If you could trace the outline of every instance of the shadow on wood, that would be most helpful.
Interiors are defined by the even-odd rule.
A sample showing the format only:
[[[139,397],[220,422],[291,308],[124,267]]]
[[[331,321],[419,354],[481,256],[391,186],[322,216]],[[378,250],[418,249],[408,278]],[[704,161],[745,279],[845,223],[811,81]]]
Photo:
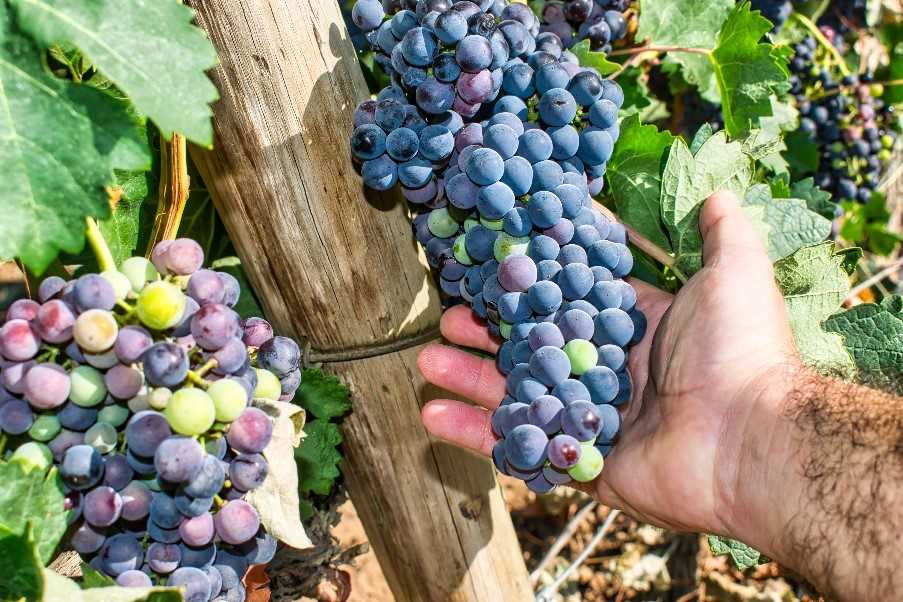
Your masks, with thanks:
[[[315,349],[323,351],[354,348],[408,338],[436,327],[440,313],[438,298],[422,254],[415,243],[405,209],[396,194],[378,195],[365,202],[360,180],[350,161],[349,139],[354,108],[368,93],[337,4],[286,0],[190,0],[220,55],[221,65],[211,74],[222,96],[214,108],[215,149],[190,149],[264,308],[278,330],[306,338]],[[418,349],[412,348],[367,359],[329,365],[352,390],[355,410],[343,423],[346,484],[392,590],[399,601],[445,600],[505,602],[532,599],[517,540],[489,462],[431,439],[419,422],[419,409],[427,387],[415,366]]]

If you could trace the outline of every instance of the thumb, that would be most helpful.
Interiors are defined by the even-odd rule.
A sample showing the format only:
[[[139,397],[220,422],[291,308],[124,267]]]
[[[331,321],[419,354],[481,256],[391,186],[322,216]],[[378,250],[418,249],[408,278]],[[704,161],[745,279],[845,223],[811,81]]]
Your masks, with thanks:
[[[747,268],[765,263],[770,268],[771,264],[763,244],[752,223],[742,210],[738,198],[732,192],[720,191],[710,196],[706,201],[700,215],[699,226],[703,241],[703,265],[721,267],[730,266]]]

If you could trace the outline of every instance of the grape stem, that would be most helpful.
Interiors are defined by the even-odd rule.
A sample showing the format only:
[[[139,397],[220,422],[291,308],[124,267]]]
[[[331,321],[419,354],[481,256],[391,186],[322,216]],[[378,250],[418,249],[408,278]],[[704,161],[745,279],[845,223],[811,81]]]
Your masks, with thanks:
[[[216,504],[217,508],[220,508],[225,505],[225,501],[218,495],[214,495],[214,503]]]
[[[820,19],[829,7],[831,3],[831,0],[823,0],[820,4],[813,12],[809,17],[809,18],[814,24]]]
[[[176,237],[189,194],[189,178],[187,164],[187,156],[186,139],[182,135],[174,133],[171,140],[160,139],[160,163],[161,171],[158,195],[158,203],[154,222],[154,226],[147,249],[148,259],[154,246],[162,240],[170,240]]]
[[[209,388],[210,382],[205,379],[196,371],[189,370],[187,374],[187,380],[200,388],[205,389]]]
[[[202,377],[206,375],[210,371],[218,366],[218,361],[214,358],[209,360],[196,371],[195,372],[198,376]]]
[[[670,269],[683,285],[690,279],[676,265],[676,258],[671,254],[643,236],[630,226],[622,221],[615,213],[597,201],[594,200],[595,207],[607,217],[622,224],[627,232],[629,242],[657,261],[666,266]]]
[[[608,56],[629,56],[650,52],[664,53],[671,52],[679,52],[699,54],[708,56],[712,51],[705,48],[674,46],[659,46],[648,44],[642,46],[615,50],[611,51]]]
[[[117,269],[116,262],[108,245],[96,221],[91,217],[86,217],[86,237],[98,262],[99,268],[101,272]]]
[[[843,75],[850,75],[850,71],[843,57],[837,49],[824,35],[815,23],[810,19],[804,15],[794,12],[791,16],[801,25],[810,32],[813,36],[832,56],[838,67],[841,71]]]
[[[3,433],[0,437],[0,454],[2,454],[5,450],[8,438],[7,434]]]

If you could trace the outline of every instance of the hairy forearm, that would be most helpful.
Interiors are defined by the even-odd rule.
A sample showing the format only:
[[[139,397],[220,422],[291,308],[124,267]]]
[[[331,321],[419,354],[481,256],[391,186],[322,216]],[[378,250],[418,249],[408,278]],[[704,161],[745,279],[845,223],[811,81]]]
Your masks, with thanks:
[[[767,387],[762,387],[751,406],[750,416],[740,421],[744,441],[738,446],[736,478],[729,489],[733,504],[728,521],[737,535],[775,559],[806,576],[827,595],[842,600],[897,600],[903,588],[903,575],[898,570],[903,538],[903,398],[873,389],[816,375],[804,369],[789,367],[781,373],[773,375]]]

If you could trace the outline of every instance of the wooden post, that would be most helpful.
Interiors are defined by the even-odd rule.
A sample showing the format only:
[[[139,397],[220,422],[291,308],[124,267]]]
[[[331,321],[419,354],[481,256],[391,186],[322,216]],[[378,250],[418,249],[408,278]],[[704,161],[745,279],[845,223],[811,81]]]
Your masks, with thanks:
[[[315,349],[327,351],[363,347],[408,338],[436,328],[441,311],[422,254],[415,243],[403,204],[393,195],[365,199],[360,181],[351,164],[348,137],[356,104],[367,96],[366,86],[336,2],[285,0],[190,0],[202,25],[217,48],[222,63],[212,74],[222,98],[214,106],[215,146],[212,152],[194,147],[191,152],[268,315],[279,329],[304,337]],[[344,421],[346,484],[394,594],[400,602],[435,600],[511,602],[533,598],[511,521],[489,462],[431,439],[419,423],[420,400],[429,393],[416,368],[417,347],[360,360],[330,365],[354,392],[354,412]]]

